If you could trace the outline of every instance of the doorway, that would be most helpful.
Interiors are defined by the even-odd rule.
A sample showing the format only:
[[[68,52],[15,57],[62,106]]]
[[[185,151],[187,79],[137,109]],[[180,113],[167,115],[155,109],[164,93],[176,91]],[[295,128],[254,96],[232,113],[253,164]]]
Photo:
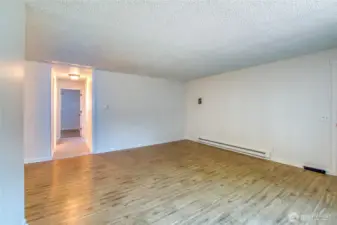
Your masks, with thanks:
[[[91,70],[78,68],[74,73],[74,68],[70,67],[57,65],[52,70],[52,119],[52,150],[51,154],[53,159],[60,159],[84,155],[92,153],[92,86],[92,77]],[[77,79],[73,79],[75,72]]]
[[[82,112],[81,107],[81,96],[82,98],[81,90],[63,89],[61,89],[61,138],[70,138],[81,137],[81,116]]]

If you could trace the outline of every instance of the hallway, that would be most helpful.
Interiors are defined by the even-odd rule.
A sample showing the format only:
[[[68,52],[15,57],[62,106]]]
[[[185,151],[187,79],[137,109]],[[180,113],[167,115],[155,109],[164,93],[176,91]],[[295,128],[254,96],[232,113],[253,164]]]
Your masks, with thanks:
[[[60,140],[56,147],[53,157],[53,159],[59,159],[68,158],[85,155],[90,154],[90,151],[84,139],[80,137],[76,138],[68,138],[60,139]]]

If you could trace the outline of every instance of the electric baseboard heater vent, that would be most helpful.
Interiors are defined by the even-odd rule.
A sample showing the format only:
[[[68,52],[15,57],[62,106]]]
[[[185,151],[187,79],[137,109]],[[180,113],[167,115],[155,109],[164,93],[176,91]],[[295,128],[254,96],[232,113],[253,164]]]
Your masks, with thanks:
[[[256,157],[266,159],[270,159],[269,154],[270,153],[259,150],[251,149],[243,147],[233,145],[220,142],[202,138],[200,138],[198,139],[200,143],[208,145],[215,147],[221,148],[223,149],[232,151]]]
[[[318,173],[325,174],[326,174],[326,171],[322,169],[312,167],[306,166],[302,167],[306,170]]]

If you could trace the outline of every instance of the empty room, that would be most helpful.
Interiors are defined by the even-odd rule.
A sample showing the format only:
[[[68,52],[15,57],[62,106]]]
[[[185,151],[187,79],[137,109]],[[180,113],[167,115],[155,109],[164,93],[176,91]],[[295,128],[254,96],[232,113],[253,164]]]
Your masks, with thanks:
[[[305,224],[336,224],[337,214],[337,2],[332,0],[285,0],[281,1],[259,0],[173,0],[169,1],[149,0],[1,0],[0,8],[0,225],[164,225],[225,224],[244,225]]]

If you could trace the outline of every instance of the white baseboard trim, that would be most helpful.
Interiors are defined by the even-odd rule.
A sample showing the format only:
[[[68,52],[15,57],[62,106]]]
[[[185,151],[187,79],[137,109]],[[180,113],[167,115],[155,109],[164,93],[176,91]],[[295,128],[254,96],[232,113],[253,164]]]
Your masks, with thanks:
[[[270,159],[264,159],[267,160],[291,166],[303,169],[304,164],[303,166],[301,163],[291,162],[290,161],[278,158],[274,158],[272,155]],[[326,174],[328,175],[337,176],[337,172],[334,172],[330,169],[326,169]],[[189,138],[187,139],[186,140],[194,142],[201,144],[203,144],[197,141],[192,138]]]
[[[326,171],[327,175],[336,176],[337,176],[337,172],[330,171]]]
[[[289,161],[278,158],[271,157],[270,160],[271,161],[279,163],[286,165],[293,166],[293,167],[302,168],[303,170],[303,165],[302,165],[299,163],[289,162]]]
[[[271,158],[270,161],[272,161],[286,165],[297,167],[303,169],[304,169],[302,164],[298,163],[290,162],[289,161],[277,158]],[[336,175],[336,174],[331,171],[333,170],[329,169],[321,168],[325,170],[327,175],[337,176]]]
[[[52,159],[52,157],[43,157],[39,158],[32,158],[24,159],[24,163],[26,164],[35,163],[47,161],[51,161]]]
[[[92,153],[93,154],[102,154],[110,152],[120,151],[133,150],[144,147],[148,147],[158,145],[167,144],[182,141],[186,139],[176,139],[178,140],[173,140],[161,142],[158,142],[150,144],[141,145],[137,145],[133,147],[122,148],[118,148],[102,149],[96,149],[98,150]]]

